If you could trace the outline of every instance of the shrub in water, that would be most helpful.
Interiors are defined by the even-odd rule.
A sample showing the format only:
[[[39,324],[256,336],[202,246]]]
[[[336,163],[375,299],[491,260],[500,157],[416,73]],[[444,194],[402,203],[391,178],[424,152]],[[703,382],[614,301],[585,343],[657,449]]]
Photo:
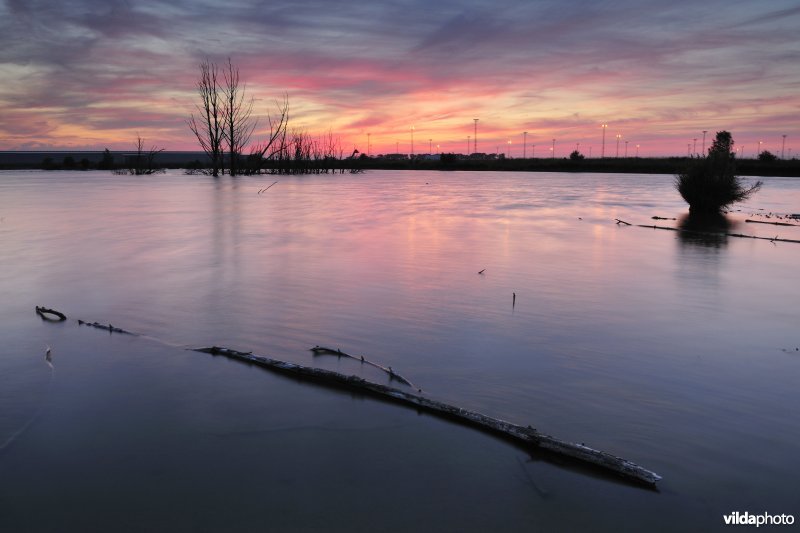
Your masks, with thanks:
[[[689,206],[690,213],[718,213],[727,206],[746,200],[761,188],[762,182],[758,181],[750,187],[745,186],[735,174],[735,154],[732,150],[733,146],[733,140],[731,134],[725,130],[716,133],[716,138],[709,149],[706,157],[693,160],[685,172],[678,175],[675,181],[676,188]]]

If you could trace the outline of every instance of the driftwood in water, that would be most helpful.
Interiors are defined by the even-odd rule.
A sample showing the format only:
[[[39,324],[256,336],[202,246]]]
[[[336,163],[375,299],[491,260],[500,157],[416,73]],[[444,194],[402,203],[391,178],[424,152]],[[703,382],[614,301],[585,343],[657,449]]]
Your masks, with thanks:
[[[783,222],[771,222],[754,220],[750,219],[746,219],[745,222],[750,223],[755,223],[766,224],[782,226],[800,226],[800,224],[789,223]]]
[[[39,306],[35,306],[36,313],[44,320],[59,322],[64,321],[67,319],[66,315],[56,310]]]
[[[524,427],[437,401],[415,394],[365,380],[357,376],[350,376],[332,371],[304,366],[235,350],[213,346],[213,347],[193,349],[195,351],[224,356],[298,378],[305,379],[326,385],[337,386],[366,393],[391,402],[403,404],[441,417],[450,419],[503,437],[527,448],[575,460],[583,464],[596,467],[642,484],[653,486],[662,478],[657,474],[625,459],[579,444],[564,441],[539,432],[530,426]],[[136,334],[110,325],[78,320],[79,325],[85,325],[113,333]],[[52,310],[37,307],[37,312],[41,315]],[[55,316],[66,316],[55,310]]]
[[[136,335],[136,334],[122,329],[120,328],[114,327],[110,324],[103,324],[96,322],[87,322],[79,319],[78,322],[79,325],[84,325],[107,331],[111,333],[117,333],[131,335]]]
[[[318,345],[310,349],[315,355],[324,354],[333,355],[350,358],[365,364],[367,364],[386,372],[391,378],[418,390],[418,392],[422,392],[422,390],[413,385],[410,381],[393,370],[391,366],[386,367],[370,361],[363,356],[357,357],[337,349],[336,350]]]
[[[652,216],[651,219],[656,220],[676,220],[676,218],[672,218],[656,216]]]
[[[636,464],[616,456],[579,444],[564,441],[541,433],[529,426],[525,427],[450,405],[418,395],[368,381],[356,376],[349,376],[332,371],[308,367],[239,351],[214,346],[195,349],[195,351],[224,356],[263,367],[277,372],[318,382],[352,389],[371,394],[386,400],[402,404],[494,433],[528,447],[570,458],[620,475],[631,480],[651,486],[661,479],[659,475]]]

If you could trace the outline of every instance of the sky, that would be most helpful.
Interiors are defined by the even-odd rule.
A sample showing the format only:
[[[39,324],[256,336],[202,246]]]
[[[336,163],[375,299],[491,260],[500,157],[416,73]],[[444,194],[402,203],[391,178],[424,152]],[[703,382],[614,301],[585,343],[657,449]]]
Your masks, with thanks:
[[[255,138],[263,135],[266,114],[275,112],[275,102],[288,95],[291,127],[316,135],[335,134],[348,152],[352,147],[371,154],[400,152],[413,153],[464,152],[473,150],[477,117],[477,151],[544,157],[565,157],[576,148],[587,156],[663,156],[702,152],[718,130],[730,130],[742,157],[753,157],[759,149],[800,158],[800,3],[796,0],[671,0],[437,0],[360,1],[352,0],[0,0],[0,150],[131,149],[140,134],[147,144],[170,150],[199,150],[186,122],[198,101],[195,86],[201,60],[223,63],[229,58],[237,66],[260,119]]]

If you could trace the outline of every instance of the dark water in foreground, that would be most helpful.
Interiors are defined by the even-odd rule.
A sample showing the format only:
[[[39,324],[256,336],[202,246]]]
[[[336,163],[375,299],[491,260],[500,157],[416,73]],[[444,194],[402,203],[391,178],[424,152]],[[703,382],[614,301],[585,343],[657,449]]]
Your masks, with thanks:
[[[733,238],[689,239],[673,232],[618,226],[613,219],[652,224],[650,216],[679,217],[686,211],[667,176],[374,172],[358,176],[285,178],[261,195],[273,179],[214,179],[173,174],[138,179],[97,173],[0,172],[0,531],[705,531],[725,529],[721,515],[733,512],[800,514],[797,492],[800,388],[799,245]],[[535,458],[493,437],[393,405],[276,376],[262,370],[182,349],[214,343],[387,382],[384,375],[329,356],[313,357],[308,347],[327,344],[392,366],[436,398],[621,455],[665,476],[657,493]],[[767,178],[762,193],[730,218],[733,232],[800,239],[800,228],[744,223],[752,214],[800,212],[800,180]],[[69,323],[46,324],[33,313],[35,304],[58,308],[73,318],[104,322],[172,343],[106,333]],[[45,359],[45,345],[52,347],[52,368]]]

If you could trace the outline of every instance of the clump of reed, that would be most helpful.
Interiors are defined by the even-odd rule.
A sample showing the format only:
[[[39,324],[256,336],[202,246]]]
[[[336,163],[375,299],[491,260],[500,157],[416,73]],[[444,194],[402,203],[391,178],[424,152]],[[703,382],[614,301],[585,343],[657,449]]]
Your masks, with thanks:
[[[748,187],[735,173],[735,154],[732,150],[734,144],[731,134],[726,131],[720,131],[705,157],[693,158],[685,171],[676,176],[675,183],[677,190],[688,204],[690,213],[697,214],[715,214],[721,212],[730,205],[747,200],[760,189],[763,184],[760,180]]]

